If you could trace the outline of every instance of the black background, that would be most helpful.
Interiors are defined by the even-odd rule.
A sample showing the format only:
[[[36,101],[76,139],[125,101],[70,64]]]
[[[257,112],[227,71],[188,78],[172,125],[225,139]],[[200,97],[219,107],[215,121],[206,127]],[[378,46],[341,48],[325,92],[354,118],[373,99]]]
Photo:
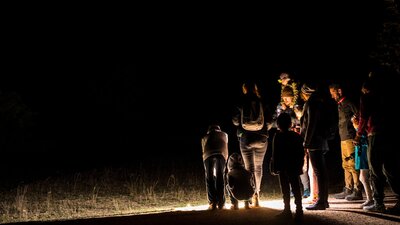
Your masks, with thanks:
[[[349,90],[348,95],[357,101],[362,80],[366,78],[370,67],[368,54],[374,47],[376,34],[380,21],[380,7],[367,1],[360,5],[337,1],[316,4],[292,3],[276,3],[262,6],[189,6],[177,9],[173,6],[147,8],[142,15],[140,6],[128,13],[109,10],[86,9],[80,11],[77,6],[67,10],[32,10],[27,6],[23,8],[14,8],[5,16],[2,58],[1,89],[3,93],[16,92],[22,100],[34,113],[35,126],[29,130],[31,137],[22,147],[3,149],[8,164],[19,162],[18,166],[37,164],[71,167],[83,166],[129,164],[132,160],[165,159],[201,160],[200,139],[211,122],[217,121],[230,135],[230,151],[238,151],[234,128],[231,123],[231,110],[240,93],[241,83],[247,79],[257,79],[266,102],[273,108],[279,100],[280,87],[277,80],[281,71],[290,71],[299,80],[340,81],[345,83]]]

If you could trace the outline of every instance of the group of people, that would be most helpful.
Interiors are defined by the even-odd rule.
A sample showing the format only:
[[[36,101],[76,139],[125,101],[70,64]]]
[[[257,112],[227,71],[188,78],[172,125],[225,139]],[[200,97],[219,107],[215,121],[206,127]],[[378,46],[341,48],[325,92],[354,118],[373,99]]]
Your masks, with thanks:
[[[345,185],[342,192],[333,196],[338,199],[345,199],[350,201],[363,199],[362,190],[366,191],[366,201],[359,206],[366,211],[400,213],[400,187],[399,166],[393,156],[400,156],[394,149],[389,137],[393,137],[384,126],[386,122],[382,112],[385,107],[383,99],[385,95],[378,88],[378,83],[371,75],[363,82],[359,106],[346,97],[344,88],[334,82],[328,86],[331,99],[326,98],[321,87],[312,83],[304,83],[299,90],[298,85],[288,73],[281,73],[279,81],[281,85],[281,100],[273,113],[267,109],[255,82],[247,82],[242,85],[242,97],[232,118],[233,125],[237,127],[237,135],[239,142],[240,153],[232,153],[229,157],[228,146],[228,134],[220,129],[219,125],[211,124],[202,141],[202,145],[206,184],[210,209],[223,209],[225,202],[225,192],[229,194],[233,209],[238,209],[238,201],[243,200],[246,208],[259,207],[259,200],[264,158],[267,151],[270,129],[275,127],[276,131],[271,139],[271,148],[270,173],[279,176],[284,208],[279,216],[291,217],[290,200],[292,194],[296,206],[295,219],[301,219],[303,215],[302,198],[310,198],[310,205],[304,208],[308,210],[324,210],[329,207],[328,196],[328,175],[325,156],[329,149],[328,140],[329,127],[325,123],[329,106],[329,100],[335,100],[337,104],[337,126],[339,134]],[[387,180],[398,201],[393,207],[386,208],[383,202],[385,196],[384,187]]]

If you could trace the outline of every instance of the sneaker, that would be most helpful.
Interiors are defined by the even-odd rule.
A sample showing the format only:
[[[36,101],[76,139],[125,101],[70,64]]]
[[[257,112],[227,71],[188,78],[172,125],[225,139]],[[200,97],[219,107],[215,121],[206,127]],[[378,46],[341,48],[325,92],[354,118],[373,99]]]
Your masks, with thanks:
[[[325,210],[326,208],[326,203],[316,202],[316,203],[306,207],[304,207],[308,210]]]
[[[244,208],[246,209],[250,209],[250,201],[244,201]]]
[[[385,213],[386,209],[384,204],[383,203],[379,204],[375,202],[373,205],[367,206],[365,206],[364,205],[363,210],[371,212]]]
[[[400,201],[396,201],[398,202],[394,205],[395,206],[389,207],[385,210],[387,210],[387,213],[395,215],[400,215]]]
[[[370,206],[374,204],[374,201],[372,200],[367,200],[359,206],[361,207],[359,208],[363,209],[364,206]]]
[[[252,204],[254,204],[254,207],[259,207],[260,206],[259,203],[259,197],[257,193],[255,193],[252,198]]]
[[[339,199],[345,199],[345,197],[353,193],[352,192],[350,189],[349,189],[345,187],[344,187],[342,192],[335,194],[334,193],[334,198]]]
[[[310,189],[305,189],[303,193],[303,198],[307,198],[310,197]]]
[[[362,200],[363,198],[361,190],[354,189],[353,193],[350,193],[352,194],[346,196],[345,199],[348,201]]]

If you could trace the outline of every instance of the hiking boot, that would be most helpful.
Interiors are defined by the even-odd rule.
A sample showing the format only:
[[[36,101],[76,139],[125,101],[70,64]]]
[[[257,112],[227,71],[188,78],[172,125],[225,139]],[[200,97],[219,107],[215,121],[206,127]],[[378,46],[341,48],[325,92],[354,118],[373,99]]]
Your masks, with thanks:
[[[345,187],[344,187],[342,192],[335,194],[334,193],[334,198],[337,199],[345,199],[345,197],[353,193],[352,192],[350,189],[349,189]]]
[[[239,208],[238,202],[234,202],[236,203],[232,203],[230,209],[233,210],[238,210]]]
[[[244,208],[246,209],[250,209],[250,201],[244,201]]]
[[[259,197],[258,193],[255,193],[252,198],[252,204],[254,204],[254,207],[259,207],[260,206],[259,203]]]
[[[397,202],[394,206],[390,207],[387,208],[387,213],[395,215],[400,215],[400,201],[397,201]]]
[[[386,209],[384,204],[383,203],[379,203],[381,204],[375,202],[373,205],[368,206],[364,206],[363,209],[366,211],[372,212],[385,213]]]
[[[372,200],[367,200],[359,206],[361,207],[359,208],[363,209],[363,207],[368,206],[370,206],[374,204],[374,201]]]
[[[346,196],[345,198],[347,201],[362,200],[363,198],[361,190],[354,189],[353,193],[350,193],[352,194]]]
[[[303,193],[303,196],[301,197],[306,198],[310,197],[310,189],[305,189]]]

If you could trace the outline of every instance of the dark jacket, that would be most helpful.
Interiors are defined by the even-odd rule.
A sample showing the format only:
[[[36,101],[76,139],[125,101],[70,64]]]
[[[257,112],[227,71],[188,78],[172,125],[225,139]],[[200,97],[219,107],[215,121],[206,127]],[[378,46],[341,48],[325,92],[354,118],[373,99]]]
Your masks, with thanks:
[[[225,179],[227,184],[226,186],[228,191],[235,199],[240,200],[250,200],[255,192],[255,181],[253,173],[245,169],[243,161],[237,161],[233,153],[229,158],[227,164],[227,170],[225,175]]]
[[[322,115],[321,114],[326,103],[324,99],[316,92],[311,95],[309,99],[305,102],[303,110],[303,115],[301,119],[301,134],[304,139],[303,147],[312,150],[329,150],[328,143],[327,139],[322,135],[327,133],[326,128],[323,124],[321,119]]]
[[[272,159],[274,168],[270,168],[276,173],[284,171],[288,172],[290,174],[299,175],[303,173],[302,169],[304,161],[304,157],[303,138],[297,133],[293,131],[287,131],[283,132],[279,131],[274,134],[272,145]]]

